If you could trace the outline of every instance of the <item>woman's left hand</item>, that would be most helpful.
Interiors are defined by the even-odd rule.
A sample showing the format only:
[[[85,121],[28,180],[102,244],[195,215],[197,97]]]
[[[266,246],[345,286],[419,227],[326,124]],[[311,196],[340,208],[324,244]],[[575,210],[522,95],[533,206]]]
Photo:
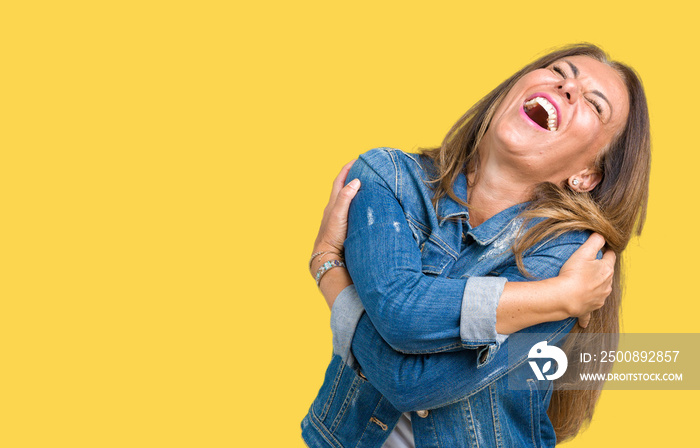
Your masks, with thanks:
[[[353,160],[345,165],[334,181],[329,201],[324,210],[322,221],[320,227],[314,246],[313,252],[328,251],[342,254],[345,239],[347,235],[347,222],[348,212],[350,204],[360,187],[360,183],[359,179],[355,179],[347,185],[344,186],[347,175],[355,160]]]

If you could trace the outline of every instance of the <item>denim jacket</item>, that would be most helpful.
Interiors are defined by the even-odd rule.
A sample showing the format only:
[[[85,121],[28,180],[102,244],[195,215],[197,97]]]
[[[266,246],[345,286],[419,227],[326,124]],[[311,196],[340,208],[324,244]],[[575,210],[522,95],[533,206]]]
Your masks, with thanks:
[[[589,237],[587,232],[571,232],[538,245],[524,253],[524,264],[531,278],[518,271],[510,247],[523,223],[518,215],[526,204],[510,207],[473,229],[468,223],[468,209],[448,197],[439,200],[436,211],[431,201],[432,191],[427,183],[434,169],[428,158],[388,148],[378,148],[362,155],[349,173],[348,180],[359,178],[363,183],[350,208],[348,236],[345,245],[346,262],[354,283],[339,295],[333,308],[334,353],[323,384],[302,424],[302,436],[310,447],[381,447],[403,412],[411,411],[416,447],[555,446],[554,430],[546,414],[552,390],[551,381],[538,381],[526,361],[529,349],[545,335],[550,345],[560,343],[574,326],[575,319],[544,323],[519,332],[526,336],[513,342],[495,332],[496,309],[505,281],[526,281],[554,277],[571,254]],[[453,185],[456,196],[466,199],[466,178],[462,174]]]

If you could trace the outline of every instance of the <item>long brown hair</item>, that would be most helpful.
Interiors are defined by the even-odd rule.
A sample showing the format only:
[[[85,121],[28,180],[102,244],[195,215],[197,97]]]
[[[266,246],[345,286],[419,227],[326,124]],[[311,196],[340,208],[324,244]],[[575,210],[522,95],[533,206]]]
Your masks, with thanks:
[[[587,193],[576,192],[566,186],[545,182],[536,187],[531,201],[521,215],[528,219],[539,217],[546,218],[535,224],[517,238],[512,248],[519,268],[523,271],[522,254],[539,242],[573,230],[588,230],[600,233],[605,238],[607,246],[617,254],[612,292],[602,308],[593,312],[588,326],[584,331],[576,325],[574,332],[607,333],[613,335],[615,348],[619,329],[619,314],[622,291],[622,252],[626,247],[633,233],[640,234],[646,217],[650,166],[650,132],[646,97],[639,77],[633,69],[619,62],[611,61],[604,51],[592,44],[577,44],[553,51],[529,64],[504,81],[465,113],[448,132],[440,147],[422,150],[435,164],[438,174],[433,180],[434,204],[445,195],[466,206],[465,202],[456,196],[452,188],[453,183],[460,174],[474,172],[478,163],[478,147],[498,106],[516,82],[526,74],[536,69],[544,68],[560,59],[573,56],[588,56],[612,67],[619,73],[626,85],[629,98],[629,113],[625,127],[613,142],[597,156],[595,165],[603,177],[595,188]],[[559,442],[575,436],[584,424],[589,423],[600,394],[599,390],[555,390],[548,411]],[[574,362],[567,370],[567,374],[586,368]]]

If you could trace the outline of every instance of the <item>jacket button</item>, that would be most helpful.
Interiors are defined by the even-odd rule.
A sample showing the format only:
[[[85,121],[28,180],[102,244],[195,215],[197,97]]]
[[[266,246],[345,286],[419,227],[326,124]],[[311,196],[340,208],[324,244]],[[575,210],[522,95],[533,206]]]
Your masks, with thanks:
[[[427,410],[418,410],[420,411],[416,411],[416,413],[419,417],[424,418],[425,418],[429,415],[429,411]]]

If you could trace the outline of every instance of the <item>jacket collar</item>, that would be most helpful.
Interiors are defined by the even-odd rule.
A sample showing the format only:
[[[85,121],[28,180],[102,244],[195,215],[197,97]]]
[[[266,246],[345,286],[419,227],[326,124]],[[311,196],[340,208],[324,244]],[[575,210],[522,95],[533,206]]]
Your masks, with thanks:
[[[471,228],[470,224],[466,224],[470,230],[466,233],[473,237],[479,244],[486,245],[491,243],[507,230],[512,233],[517,230],[520,226],[522,219],[516,219],[520,212],[526,207],[528,203],[521,203],[512,206],[500,212],[475,228]]]
[[[465,226],[467,230],[466,234],[470,235],[480,244],[484,245],[489,244],[497,238],[507,229],[513,226],[511,223],[527,205],[527,202],[514,205],[500,212],[475,228],[472,228],[468,221],[469,219],[469,212],[468,208],[462,205],[450,197],[446,196],[438,200],[437,209],[440,227],[447,219],[460,217],[464,219]],[[453,185],[453,189],[456,196],[464,200],[467,198],[467,183],[466,176],[462,173],[457,178]]]
[[[436,209],[440,226],[442,226],[447,219],[460,217],[468,222],[469,214],[468,208],[459,203],[449,196],[445,196],[438,200]],[[466,202],[467,196],[467,185],[466,176],[462,173],[460,173],[453,185],[453,190],[456,196]]]

